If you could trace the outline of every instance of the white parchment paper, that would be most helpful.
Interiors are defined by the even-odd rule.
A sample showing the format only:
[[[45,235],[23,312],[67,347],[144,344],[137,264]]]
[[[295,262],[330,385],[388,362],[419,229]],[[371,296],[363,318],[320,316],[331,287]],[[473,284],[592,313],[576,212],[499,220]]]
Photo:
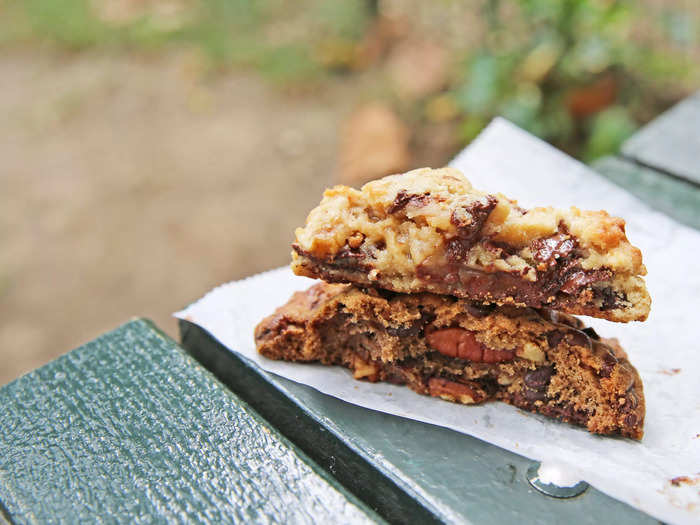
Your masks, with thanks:
[[[580,163],[502,119],[497,119],[450,164],[462,170],[478,189],[507,194],[527,208],[536,205],[577,206],[587,209],[603,209],[626,219],[628,238],[642,250],[648,271],[647,282],[652,298],[652,311],[648,322],[622,324],[593,319],[585,320],[605,337],[618,337],[643,378],[646,401],[645,435],[641,443],[624,439],[595,436],[579,428],[523,412],[502,403],[490,403],[480,406],[462,406],[415,394],[407,388],[386,384],[358,383],[342,368],[271,361],[256,354],[253,338],[254,325],[287,300],[292,292],[310,287],[312,280],[294,276],[286,267],[218,287],[175,316],[199,324],[232,351],[238,352],[268,371],[312,387],[353,404],[454,429],[531,458],[563,465],[570,472],[610,495],[669,523],[700,523],[700,263],[700,233],[657,212]],[[671,483],[671,479],[687,475],[690,482]]]

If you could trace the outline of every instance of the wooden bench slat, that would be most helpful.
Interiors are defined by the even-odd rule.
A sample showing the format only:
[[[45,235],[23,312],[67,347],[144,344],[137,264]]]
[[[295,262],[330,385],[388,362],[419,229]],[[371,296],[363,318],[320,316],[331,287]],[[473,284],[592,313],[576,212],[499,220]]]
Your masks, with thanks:
[[[687,98],[651,122],[625,142],[622,147],[622,156],[642,164],[679,177],[685,178],[700,185],[700,92]]]
[[[13,522],[94,522],[189,521],[214,523],[287,522],[321,523],[382,521],[373,512],[343,488],[189,356],[178,345],[146,321],[136,319],[0,389],[0,500]]]
[[[631,162],[619,157],[606,157],[594,163],[593,168],[617,184],[623,187],[654,208],[689,226],[700,229],[700,187],[686,181],[669,176]]]

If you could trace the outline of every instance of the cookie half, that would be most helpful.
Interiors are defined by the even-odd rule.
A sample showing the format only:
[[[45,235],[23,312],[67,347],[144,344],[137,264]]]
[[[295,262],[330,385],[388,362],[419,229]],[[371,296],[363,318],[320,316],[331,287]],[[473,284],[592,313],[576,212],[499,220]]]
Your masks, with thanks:
[[[643,435],[645,404],[641,378],[616,340],[602,338],[574,317],[547,310],[506,306],[497,307],[433,294],[401,294],[346,285],[319,283],[305,291],[295,293],[289,301],[256,327],[255,336],[258,352],[271,359],[320,363],[349,367],[357,379],[406,385],[417,392],[464,404],[480,403],[489,400],[499,400],[521,408],[585,427],[592,433],[615,434],[638,439]]]
[[[493,303],[545,308],[622,322],[646,320],[651,301],[642,276],[646,274],[640,250],[630,244],[625,233],[625,221],[602,211],[544,208],[523,209],[503,195],[492,195],[474,189],[461,172],[451,168],[435,169],[424,168],[370,182],[360,190],[342,186],[327,190],[320,205],[309,213],[305,227],[296,229],[292,266],[294,273],[333,282],[343,282],[407,293],[428,292]]]

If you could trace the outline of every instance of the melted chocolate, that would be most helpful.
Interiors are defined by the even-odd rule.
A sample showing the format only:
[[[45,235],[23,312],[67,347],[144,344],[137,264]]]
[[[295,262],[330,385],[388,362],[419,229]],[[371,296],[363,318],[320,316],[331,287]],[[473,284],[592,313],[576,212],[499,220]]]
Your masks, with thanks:
[[[387,213],[394,214],[400,211],[410,203],[416,206],[423,206],[430,200],[430,193],[420,194],[410,194],[404,190],[400,190],[397,194],[392,204],[387,209]]]
[[[470,217],[474,217],[472,227],[479,223],[477,230],[465,229],[463,235],[446,242],[446,263],[436,264],[429,258],[417,267],[417,274],[419,278],[435,283],[441,281],[445,283],[445,292],[480,300],[490,300],[511,297],[529,306],[538,307],[549,304],[552,308],[566,303],[567,297],[574,298],[593,283],[609,280],[613,276],[609,270],[585,270],[580,268],[580,255],[578,251],[576,241],[563,230],[547,238],[534,240],[530,246],[534,258],[544,265],[537,272],[537,279],[533,281],[525,280],[521,274],[516,272],[488,272],[464,267],[463,262],[479,235],[481,227],[491,209],[482,204],[482,208],[475,208],[474,212],[470,212]],[[608,294],[604,296],[604,304],[608,304],[608,309],[617,306],[618,302],[613,292],[607,288]],[[487,249],[505,249],[489,240],[479,240]],[[487,215],[479,215],[479,210]]]
[[[450,216],[450,221],[457,229],[457,235],[446,243],[446,255],[448,262],[454,265],[465,260],[469,251],[476,242],[481,234],[481,230],[488,217],[497,204],[497,200],[491,196],[487,196],[484,202],[480,201],[476,201],[467,206],[465,206],[455,209]]]
[[[600,337],[595,330],[591,327],[587,327],[580,330],[583,332],[587,334],[591,339],[596,340],[600,340]]]
[[[537,390],[546,390],[546,389],[554,372],[554,367],[550,365],[551,366],[542,366],[526,373],[523,379],[524,382],[527,387]]]
[[[530,246],[533,256],[540,264],[535,281],[526,280],[521,272],[488,272],[476,269],[466,268],[465,263],[469,252],[476,243],[480,243],[488,250],[499,250],[507,254],[513,251],[512,247],[481,237],[483,225],[498,202],[494,197],[489,196],[453,211],[450,220],[457,230],[456,236],[445,241],[445,258],[438,255],[430,256],[415,268],[418,278],[429,283],[428,290],[435,293],[448,294],[480,301],[492,301],[511,297],[520,303],[534,307],[566,308],[576,301],[584,290],[592,290],[592,299],[589,303],[592,308],[606,310],[617,308],[627,298],[618,296],[610,287],[591,287],[595,283],[611,280],[612,273],[609,269],[583,270],[580,265],[581,256],[576,241],[560,226],[560,231],[550,237],[533,241]],[[318,259],[303,250],[295,243],[294,250],[310,260],[321,277],[330,282],[342,282],[355,281],[356,277],[373,286],[363,274],[373,269],[372,257],[364,252],[346,245],[337,254]],[[409,202],[422,205],[430,198],[429,194],[410,194],[400,191],[388,211],[393,214],[404,208]],[[323,267],[345,271],[359,272],[358,276],[333,275]]]
[[[566,233],[560,232],[550,237],[533,241],[530,246],[534,258],[538,261],[544,263],[548,266],[556,265],[558,260],[570,256],[576,247],[576,241],[568,236]]]
[[[406,325],[400,326],[390,326],[386,327],[386,331],[391,335],[401,337],[409,337],[421,334],[425,326],[436,318],[433,313],[422,313],[420,318]]]
[[[580,289],[585,287],[590,284],[611,279],[612,273],[608,270],[575,270],[560,288],[561,291],[567,294],[573,295],[577,294]]]

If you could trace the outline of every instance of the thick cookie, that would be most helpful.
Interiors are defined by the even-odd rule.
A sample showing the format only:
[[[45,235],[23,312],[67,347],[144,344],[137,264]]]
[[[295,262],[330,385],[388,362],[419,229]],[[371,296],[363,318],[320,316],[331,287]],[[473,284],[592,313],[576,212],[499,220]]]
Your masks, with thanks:
[[[340,186],[327,190],[320,205],[309,213],[305,227],[296,230],[292,267],[295,273],[332,282],[346,282],[404,293],[431,292],[497,304],[543,307],[621,322],[646,320],[650,307],[650,298],[642,278],[646,273],[640,251],[627,241],[624,221],[601,211],[544,208],[522,209],[513,201],[501,195],[489,195],[474,189],[458,170],[424,168],[401,175],[390,176],[367,184],[360,190]]]
[[[268,358],[295,361],[316,361],[349,367],[357,379],[405,384],[417,392],[467,404],[497,399],[524,409],[583,426],[593,433],[617,434],[638,439],[642,438],[645,406],[641,379],[616,340],[603,339],[574,317],[545,310],[507,306],[487,306],[451,297],[432,294],[399,294],[371,289],[363,290],[350,285],[319,283],[304,292],[295,293],[290,301],[256,326],[255,337],[258,351]]]

